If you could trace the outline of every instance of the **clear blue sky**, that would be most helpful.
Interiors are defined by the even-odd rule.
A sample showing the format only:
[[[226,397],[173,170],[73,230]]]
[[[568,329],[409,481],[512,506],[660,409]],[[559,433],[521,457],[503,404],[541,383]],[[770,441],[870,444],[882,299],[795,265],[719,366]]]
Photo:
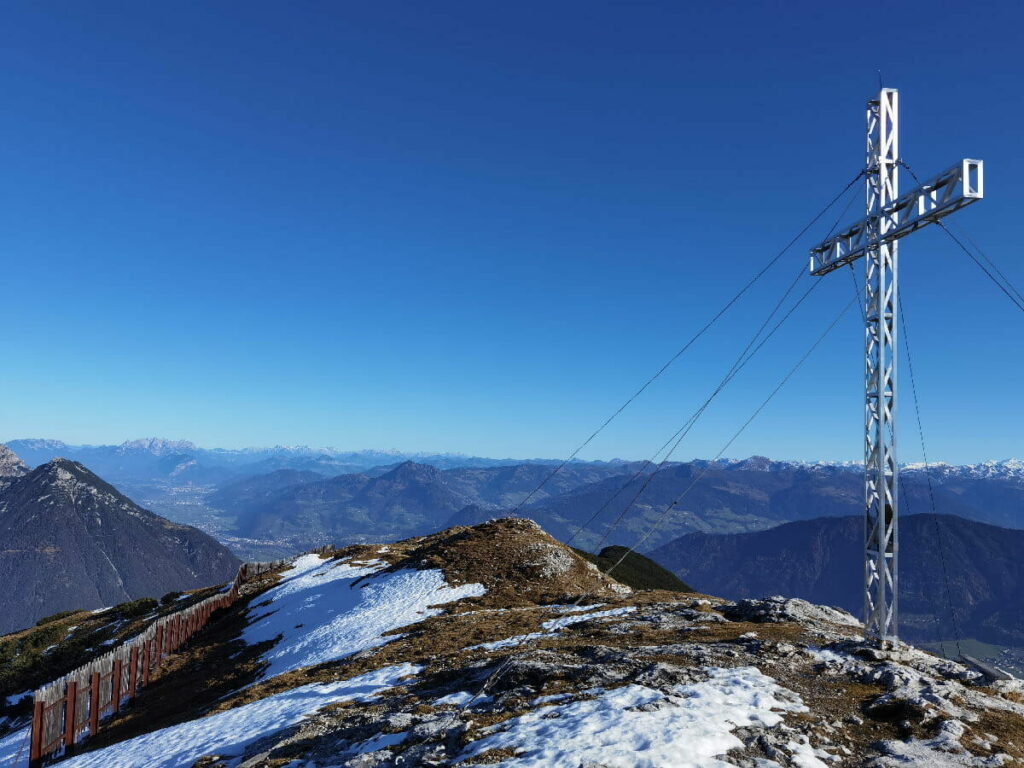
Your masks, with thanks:
[[[280,443],[448,451],[518,457],[565,455],[654,370],[859,169],[863,160],[863,109],[879,78],[902,91],[904,158],[928,175],[965,156],[985,158],[988,199],[954,217],[1022,288],[1021,147],[1024,11],[1018,3],[512,3],[20,2],[0,10],[0,220],[5,338],[0,393],[0,438],[36,436],[97,443],[155,434],[223,447]],[[904,241],[901,273],[931,458],[962,462],[1021,455],[1022,316],[938,230]],[[861,455],[862,330],[855,310],[729,453],[791,458],[858,459]],[[701,401],[832,220],[816,227],[764,282],[583,454],[589,458],[644,457]],[[850,280],[833,274],[709,413],[678,456],[711,456],[852,293]],[[901,459],[918,459],[907,377],[903,377]]]

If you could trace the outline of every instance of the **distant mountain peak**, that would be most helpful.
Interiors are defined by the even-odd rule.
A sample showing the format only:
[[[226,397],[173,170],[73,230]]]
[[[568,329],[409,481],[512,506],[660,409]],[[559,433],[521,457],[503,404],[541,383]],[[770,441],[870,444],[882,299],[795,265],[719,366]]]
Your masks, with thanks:
[[[0,444],[0,478],[4,478],[19,477],[29,473],[29,468],[14,451],[4,445]]]
[[[76,507],[87,497],[91,497],[95,503],[118,508],[134,515],[153,515],[138,506],[79,462],[63,458],[56,458],[35,468],[19,479],[21,493],[40,498],[47,495],[69,509]]]
[[[73,460],[61,457],[56,457],[49,462],[39,466],[30,473],[40,477],[50,476],[64,478],[73,477],[77,480],[87,482],[93,479],[102,482],[99,478],[82,464]]]
[[[391,470],[380,477],[397,479],[432,478],[441,474],[440,470],[431,465],[420,463],[411,460],[407,460],[400,463]]]
[[[738,463],[735,467],[737,469],[743,469],[753,471],[770,471],[775,463],[767,457],[760,455],[754,455]]]
[[[158,455],[194,452],[198,449],[192,442],[185,440],[176,441],[155,437],[151,438],[142,438],[123,442],[119,447],[122,452],[143,451]]]
[[[74,608],[96,608],[144,596],[158,596],[170,590],[200,587],[229,578],[239,562],[226,548],[198,529],[171,522],[141,507],[78,462],[58,457],[0,485],[0,539],[6,546],[0,561],[0,582],[17,590],[18,598],[5,604],[0,620],[0,634],[26,626],[45,615]]]

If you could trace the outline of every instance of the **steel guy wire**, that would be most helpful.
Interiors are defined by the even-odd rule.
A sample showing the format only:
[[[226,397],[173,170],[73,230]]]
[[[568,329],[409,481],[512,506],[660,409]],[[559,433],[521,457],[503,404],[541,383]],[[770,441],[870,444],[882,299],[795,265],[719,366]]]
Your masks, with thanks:
[[[1005,285],[997,278],[945,224],[941,219],[933,222],[938,225],[1010,300],[1017,308],[1024,312],[1024,298],[1018,298],[1011,293],[1011,289],[1020,296],[1020,293],[1004,275]],[[907,170],[915,181],[920,185],[920,180],[916,174],[906,162],[901,160],[899,164]],[[1003,274],[988,257],[984,257],[996,271]]]
[[[1024,311],[1024,301],[1019,300],[992,274],[952,231],[947,228],[942,221],[934,222],[939,225],[950,237],[974,262],[989,278],[1014,304],[1019,310]]]
[[[855,301],[851,301],[841,310],[830,324],[762,402],[726,443],[700,475],[670,504],[666,508],[645,534],[603,573],[608,576],[631,554],[659,528],[670,512],[689,492],[709,470],[712,464],[720,458],[764,409],[800,368],[838,323]],[[463,713],[495,683],[499,680],[511,664],[514,657],[509,656],[488,676],[476,692],[464,705],[453,711],[446,724],[433,734],[426,735],[411,748],[420,747],[429,740],[439,735],[443,736],[457,716]],[[571,605],[577,607],[585,600],[593,596],[589,592],[579,596]],[[396,762],[404,763],[404,754],[399,756]]]
[[[654,454],[593,513],[588,520],[578,526],[576,530],[564,543],[568,546],[596,520],[612,503],[616,498],[645,473],[647,469],[657,461],[659,456],[675,441],[668,453],[661,459],[653,473],[648,473],[648,478],[638,493],[643,493],[652,478],[662,470],[680,443],[681,437],[686,434],[710,403],[724,388],[746,363],[745,357],[801,278],[805,273],[805,267],[801,266],[797,275],[717,386],[699,409],[671,436],[656,450]],[[765,341],[779,329],[780,323],[769,334]],[[797,303],[793,310],[806,298],[806,293]],[[756,353],[761,344],[750,356]],[[793,313],[791,309],[786,318]]]
[[[648,475],[638,492],[623,511],[610,525],[595,548],[599,550],[636,501],[642,495],[653,479],[664,467],[696,422],[714,399],[789,317],[813,289],[817,282],[805,293],[749,356],[745,357],[807,270],[802,264],[796,276],[716,388],[687,422],[661,445],[654,454],[593,513],[589,519],[578,527],[565,543],[567,547],[602,514],[622,492],[635,482],[669,445],[675,442],[653,472]],[[834,232],[856,197],[852,196],[832,225],[826,237]],[[857,176],[846,188],[843,194],[857,181]]]
[[[621,405],[593,432],[547,475],[541,481],[512,511],[513,514],[521,509],[556,475],[567,465],[656,380],[729,310],[770,268],[774,266],[791,247],[866,173],[863,168],[858,174],[774,256],[712,317],[652,376]]]
[[[948,658],[946,653],[944,635],[942,628],[942,623],[940,618],[941,608],[934,596],[930,591],[925,590],[931,609],[931,616],[934,622],[936,635],[936,640],[941,652],[943,658]],[[900,503],[906,510],[906,515],[909,516],[913,514],[911,507],[910,500],[903,474],[901,473],[898,478],[900,494]]]
[[[958,657],[962,655],[961,644],[961,633],[955,611],[951,592],[945,545],[937,512],[928,456],[920,411],[919,402],[909,340],[908,328],[902,302],[898,306],[908,370],[911,386],[926,478],[928,487],[930,503],[940,556],[948,606],[954,630],[954,637],[957,649]]]
[[[1024,294],[1022,294],[1000,268],[994,263],[974,240],[962,225],[957,225],[950,221],[949,226],[960,233],[989,266],[993,269],[1021,302],[1024,303]]]
[[[670,504],[666,508],[647,532],[605,573],[609,573],[629,555],[650,538],[671,511],[707,473],[715,462],[721,457],[771,401],[799,369],[856,301],[851,299],[843,308],[831,323],[775,388],[747,420],[734,434],[703,470],[679,496]]]
[[[647,475],[643,483],[626,506],[609,526],[595,548],[600,549],[643,494],[654,478],[663,468],[693,427],[710,405],[712,401],[766,343],[821,282],[816,280],[776,325],[768,335],[764,337],[754,350],[746,358],[742,357],[750,347],[750,343],[737,361],[716,388],[673,437],[675,441],[671,448],[654,472]]]

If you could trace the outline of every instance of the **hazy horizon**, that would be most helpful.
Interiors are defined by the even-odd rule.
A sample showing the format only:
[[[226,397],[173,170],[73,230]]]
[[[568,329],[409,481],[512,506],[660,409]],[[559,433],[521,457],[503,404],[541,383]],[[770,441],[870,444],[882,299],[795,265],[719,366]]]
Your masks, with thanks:
[[[155,441],[170,443],[187,443],[202,451],[272,451],[276,449],[343,454],[363,454],[374,453],[399,456],[443,456],[475,458],[497,461],[529,462],[533,461],[560,462],[568,459],[564,456],[546,456],[542,455],[506,456],[470,453],[458,450],[438,449],[414,450],[395,447],[368,447],[346,448],[330,445],[311,445],[300,443],[214,445],[203,445],[186,438],[167,438],[155,436],[147,436],[107,442],[73,442],[51,437],[17,437],[3,440],[4,446],[12,442],[33,440],[62,443],[73,448],[117,447],[128,444]],[[764,452],[756,452],[746,455],[722,455],[718,461],[744,461],[758,456],[774,461],[813,464],[862,464],[864,459],[808,458],[798,458],[774,455]],[[953,462],[929,456],[929,465],[947,464],[955,466],[976,465],[990,463],[996,464],[1021,460],[1014,456],[996,457],[991,456],[965,462]],[[631,462],[646,461],[651,457],[635,457],[614,455],[605,457],[576,457],[571,461],[586,462]],[[671,462],[681,463],[712,460],[711,456],[672,456]],[[900,460],[901,465],[913,465],[921,462]]]

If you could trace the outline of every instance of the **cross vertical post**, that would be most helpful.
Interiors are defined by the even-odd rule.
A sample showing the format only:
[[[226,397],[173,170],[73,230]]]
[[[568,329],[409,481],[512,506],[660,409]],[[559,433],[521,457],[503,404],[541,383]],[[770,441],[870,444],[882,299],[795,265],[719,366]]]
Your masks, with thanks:
[[[865,258],[865,349],[864,452],[865,521],[864,532],[864,615],[866,636],[884,649],[897,644],[898,570],[898,467],[896,455],[896,347],[898,312],[898,241],[915,231],[983,198],[983,162],[967,158],[900,198],[898,188],[899,150],[898,91],[886,88],[867,104],[866,218],[811,248],[810,272],[819,277]]]
[[[877,100],[870,101],[867,106],[866,217],[868,246],[865,263],[865,505],[864,609],[866,633],[885,647],[895,643],[896,637],[898,592],[898,469],[896,457],[896,349],[898,286],[898,242],[887,238],[895,223],[887,209],[898,199],[898,92],[893,89],[882,89]]]

